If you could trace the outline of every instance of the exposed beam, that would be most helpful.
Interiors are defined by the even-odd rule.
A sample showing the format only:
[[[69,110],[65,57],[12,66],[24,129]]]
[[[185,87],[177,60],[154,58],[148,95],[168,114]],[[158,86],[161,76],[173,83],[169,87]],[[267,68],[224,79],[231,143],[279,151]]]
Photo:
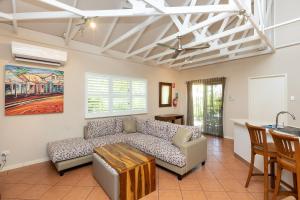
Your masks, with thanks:
[[[183,28],[187,28],[193,25],[195,25],[195,22],[196,24],[198,20],[202,17],[203,13],[202,13],[200,14],[199,14],[195,17],[194,18],[191,23],[189,18],[188,20],[187,18],[192,15],[191,14],[187,14],[185,18],[182,18],[185,24],[186,23],[188,24],[184,25],[183,23]],[[197,30],[193,32],[195,40],[202,39],[204,36],[199,33],[200,30]],[[192,0],[190,4],[190,6],[192,6],[196,5],[197,0]],[[209,5],[214,4],[215,0],[211,0],[206,4]],[[156,60],[158,64],[164,57],[165,56],[163,56],[160,57]],[[176,40],[171,43],[171,46],[174,46],[177,42]],[[210,41],[209,43],[211,45],[212,45]],[[173,64],[175,61],[172,62],[172,63]]]
[[[147,28],[145,28],[141,30],[131,43],[126,52],[127,54],[130,53],[138,41],[139,40],[146,29]]]
[[[18,34],[16,35],[12,35],[11,30],[12,32],[12,25],[3,23],[0,23],[0,35],[8,37],[12,39],[29,40],[32,42],[36,42],[38,43],[47,45],[48,47],[57,48],[66,48],[65,43],[60,36],[56,36],[49,34],[34,31],[20,27],[19,26]],[[98,45],[85,43],[72,40],[67,48],[67,49],[72,50],[74,50],[78,52],[82,52],[87,53],[93,55],[99,55],[107,57],[121,60],[124,59],[125,53],[119,52],[120,51],[109,50],[108,49],[107,54],[102,54],[100,53],[101,47]],[[137,59],[126,60],[128,61],[126,62],[134,63],[138,63],[142,64],[142,60],[137,58]],[[150,67],[150,64],[146,64],[149,65]]]
[[[257,5],[257,9],[258,7],[257,11],[258,11],[259,22],[258,26],[261,27],[259,28],[263,30],[264,28],[264,22],[263,13],[262,2],[260,0],[256,0],[255,2]]]
[[[272,10],[273,0],[269,0],[268,2],[266,16],[266,26],[270,26],[268,25],[271,23],[271,19],[272,15],[271,17]]]
[[[80,26],[75,26],[71,31],[68,39],[67,44],[73,39],[74,39],[77,34],[80,30],[81,29]]]
[[[180,34],[178,33],[173,34],[167,37],[155,42],[150,44],[135,51],[131,53],[127,56],[127,58],[143,52],[156,46],[156,43],[166,43],[177,38],[178,35],[185,35],[190,33],[194,31],[209,25],[219,21],[223,19],[232,15],[233,14],[227,13],[223,13],[204,21],[199,23],[190,27],[190,28],[183,31]]]
[[[290,20],[280,23],[276,24],[272,26],[267,27],[263,30],[269,30],[277,28],[283,26],[293,23],[300,21],[300,17],[298,18],[297,18]]]
[[[142,0],[153,7],[157,10],[163,13],[165,12],[164,0]]]
[[[180,32],[189,27],[187,26],[190,25],[190,21],[185,27],[182,22],[181,24],[180,17],[184,23],[185,17],[182,15],[178,15],[180,16],[174,15],[170,15],[171,18],[174,23]],[[191,0],[186,0],[182,6],[187,6],[190,2],[194,5],[188,5],[191,6],[195,6],[195,2],[196,4],[195,0],[193,0],[194,2],[191,2]],[[198,31],[194,31],[193,34],[195,38],[199,37],[199,35]],[[167,7],[168,5],[169,7],[168,3],[165,3]],[[186,15],[190,15],[192,14],[188,14]]]
[[[253,26],[255,30],[261,38],[269,47],[272,51],[275,51],[275,49],[273,45],[269,39],[260,29],[257,25],[254,18],[251,13],[247,13],[248,17],[247,17],[250,22]],[[245,8],[244,8],[242,4],[241,4],[239,0],[233,0],[238,8],[241,9],[247,9]]]
[[[178,17],[179,16],[174,15],[170,15],[171,18],[173,22],[176,26],[178,30],[178,31],[182,31],[183,30],[183,26]]]
[[[173,22],[169,22],[163,30],[158,36],[155,40],[155,42],[157,42],[163,38],[166,33],[170,30],[173,25]],[[145,58],[150,54],[153,49],[154,48],[151,48],[147,50],[143,57]]]
[[[145,2],[138,0],[128,0],[128,1],[132,6],[133,9],[142,9],[146,7],[146,6]]]
[[[119,19],[119,17],[118,17],[114,18],[114,19],[110,27],[109,28],[104,40],[103,40],[102,44],[102,48],[105,47],[105,46],[110,38],[111,35]]]
[[[187,28],[190,22],[191,14],[187,14],[184,19],[183,26],[185,28]],[[191,0],[190,6],[195,6],[197,2],[197,0]]]
[[[124,15],[131,16],[161,15],[172,15],[189,14],[210,13],[234,12],[238,12],[238,10],[235,6],[224,4],[222,5],[212,5],[190,6],[186,6],[170,7],[166,7],[164,8],[165,12],[163,13],[158,11],[154,8],[146,8],[143,10],[126,9],[116,10],[111,10],[89,11],[85,11],[86,16],[96,16],[103,15],[102,17],[113,15],[113,16],[126,14]]]
[[[12,21],[13,25],[14,31],[16,34],[18,31],[18,26],[17,21],[14,17],[12,20],[14,21]],[[13,16],[16,12],[16,0],[12,0],[12,2],[11,0],[12,4]]]
[[[195,59],[188,61],[189,64],[197,62],[199,62],[211,59],[220,57],[221,56],[233,54],[241,52],[240,51],[240,49],[236,49],[234,50],[228,51],[225,53],[221,53],[221,52],[218,54],[208,56]],[[171,67],[176,67],[181,66],[187,63],[185,62],[180,62],[182,63],[177,63],[172,65]],[[237,42],[233,43],[234,42],[230,42],[225,46],[231,47],[229,46],[235,46],[233,45],[238,43]],[[248,42],[255,41],[252,39],[250,40],[248,40]],[[219,50],[222,48],[216,48],[215,50]],[[240,43],[246,43],[241,41],[243,40],[240,40]],[[259,47],[263,46],[260,43]],[[249,48],[250,48],[254,46],[250,46]],[[209,51],[211,52],[214,51],[214,50]],[[258,47],[254,48],[254,49],[258,49],[256,48]],[[258,40],[257,38],[256,40]]]
[[[215,34],[211,36],[207,37],[197,41],[191,42],[185,45],[183,45],[183,48],[188,48],[193,47],[202,43],[205,43],[210,41],[215,40],[219,38],[225,37],[235,33],[241,32],[251,28],[253,27],[249,24],[245,24],[245,25],[228,30],[221,33]],[[165,56],[173,53],[175,51],[171,50],[167,50],[167,51],[157,54],[147,58],[146,60],[150,60],[155,59],[161,56]]]
[[[248,30],[244,31],[244,32],[241,37],[242,38],[248,37],[247,36],[251,29]],[[243,43],[239,44],[235,47],[235,49],[239,49],[242,45]],[[259,37],[257,36],[259,35],[255,34],[256,37]]]
[[[66,29],[65,36],[65,42],[67,46],[71,38],[70,37],[71,30],[73,22],[73,18],[70,18],[68,22],[67,31]],[[76,7],[77,6],[78,0],[74,0],[73,3],[73,7]]]
[[[10,20],[8,21],[13,20],[13,15],[12,14],[8,14],[3,12],[0,12],[0,18],[2,18],[6,20]]]
[[[101,52],[103,52],[111,48],[116,45],[125,40],[136,33],[140,31],[148,26],[161,18],[163,16],[154,16],[150,17],[142,23],[133,28],[110,43],[103,48]]]
[[[203,28],[202,32],[201,30],[201,35],[206,35],[207,29],[208,31],[209,26],[205,26],[207,27]],[[214,16],[214,13],[211,13],[209,14],[207,19],[208,19]],[[215,5],[219,4],[220,0],[215,0],[214,5]]]
[[[238,20],[235,26],[237,27],[241,25],[243,21],[243,19],[241,18],[239,19]],[[228,40],[228,42],[231,42],[234,38],[236,34],[232,34],[232,36],[231,34]],[[249,29],[248,28],[248,30],[249,30]]]
[[[208,65],[220,63],[230,61],[237,60],[239,59],[251,57],[261,55],[269,54],[273,52],[272,50],[268,49],[267,50],[261,51],[250,53],[245,54],[232,57],[222,58],[224,59],[219,59],[215,61],[211,61],[199,64],[197,64],[190,66],[181,68],[180,70],[185,70],[193,68],[201,67],[202,66],[206,66]],[[246,52],[249,51],[248,49]],[[242,53],[244,52],[239,52]]]
[[[226,48],[240,44],[248,43],[249,42],[256,41],[260,39],[260,37],[256,35],[257,36],[246,37],[248,38],[244,38],[237,40],[233,40],[235,41],[225,43],[218,46],[208,48],[208,49],[199,50],[189,53],[178,56],[177,60],[178,60],[202,54],[207,53],[218,50],[225,48]],[[163,64],[174,61],[174,59],[166,59],[168,60],[164,60],[157,64]],[[171,65],[172,68],[175,65]],[[182,64],[184,64],[183,62]]]
[[[84,13],[86,11],[83,11],[74,7],[63,3],[56,0],[38,0],[44,3],[52,6],[72,13],[82,17],[86,17]]]
[[[130,17],[143,16],[166,15],[176,15],[187,14],[214,13],[220,13],[227,12],[234,13],[239,12],[237,8],[231,5],[212,5],[190,6],[166,7],[164,13],[158,11],[154,8],[146,8],[138,10],[136,9],[124,9],[102,10],[85,10],[83,11],[70,6],[69,11],[57,11],[41,12],[37,12],[15,13],[15,20],[38,20],[47,19],[70,18],[79,18],[83,16],[86,17]],[[12,16],[6,14],[4,18],[8,20],[12,20]],[[42,1],[46,1],[51,4],[55,4],[50,0],[39,0]],[[70,10],[77,11],[77,15],[70,11]]]

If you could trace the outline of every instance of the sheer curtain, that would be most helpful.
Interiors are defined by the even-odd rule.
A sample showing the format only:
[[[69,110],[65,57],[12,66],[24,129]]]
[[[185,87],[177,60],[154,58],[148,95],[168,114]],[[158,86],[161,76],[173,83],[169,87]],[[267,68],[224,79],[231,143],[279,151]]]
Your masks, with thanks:
[[[223,112],[224,96],[224,92],[226,79],[224,76],[219,78],[215,78],[198,80],[188,81],[187,84],[188,95],[187,116],[187,121],[188,125],[201,126],[204,133],[217,136],[223,137]]]

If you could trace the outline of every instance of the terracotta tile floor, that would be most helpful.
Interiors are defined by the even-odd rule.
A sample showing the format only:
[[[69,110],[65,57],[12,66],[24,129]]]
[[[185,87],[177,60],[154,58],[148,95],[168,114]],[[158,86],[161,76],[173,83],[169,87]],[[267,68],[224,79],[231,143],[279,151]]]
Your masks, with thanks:
[[[143,200],[202,200],[248,200],[263,199],[263,180],[259,177],[253,177],[248,188],[244,188],[244,184],[247,176],[248,167],[242,162],[233,156],[233,144],[232,140],[208,137],[208,159],[204,167],[200,166],[185,177],[182,181],[178,181],[176,175],[157,167],[157,190],[144,198]],[[2,200],[22,199],[63,200],[103,200],[108,199],[105,193],[93,178],[90,165],[79,168],[66,172],[64,176],[59,176],[52,165],[47,162],[0,173],[0,191],[2,195]]]

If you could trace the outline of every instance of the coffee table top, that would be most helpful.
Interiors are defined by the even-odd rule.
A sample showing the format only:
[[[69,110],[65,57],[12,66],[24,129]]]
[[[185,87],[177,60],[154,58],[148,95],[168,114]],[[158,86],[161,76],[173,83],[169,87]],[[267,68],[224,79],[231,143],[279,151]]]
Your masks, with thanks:
[[[120,174],[131,169],[135,168],[135,167],[145,163],[150,162],[154,160],[154,157],[144,153],[139,150],[124,143],[117,143],[115,144],[110,144],[95,148],[94,151],[103,159],[113,168]]]

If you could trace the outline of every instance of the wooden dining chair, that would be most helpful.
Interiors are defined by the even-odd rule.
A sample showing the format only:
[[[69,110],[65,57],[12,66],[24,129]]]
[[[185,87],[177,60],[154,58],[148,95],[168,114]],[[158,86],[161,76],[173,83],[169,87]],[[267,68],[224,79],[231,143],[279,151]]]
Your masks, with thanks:
[[[293,173],[293,177],[294,185],[293,192],[296,197],[300,198],[300,153],[299,138],[297,137],[292,136],[284,134],[278,133],[272,130],[270,130],[270,134],[271,134],[274,141],[277,152],[277,161],[278,165],[277,169],[276,178],[275,191],[274,189],[273,199],[275,199],[279,192],[280,185],[282,172],[282,168]]]
[[[245,186],[247,188],[249,184],[250,180],[252,176],[264,176],[264,199],[267,200],[268,198],[269,186],[269,164],[271,164],[271,171],[274,171],[274,164],[276,160],[276,154],[275,145],[272,143],[268,143],[267,140],[267,134],[265,129],[261,127],[254,126],[247,123],[246,122],[246,126],[248,130],[250,136],[251,146],[251,159],[248,176]],[[264,173],[262,174],[253,173],[254,168],[255,156],[259,155],[263,156],[264,162]],[[275,174],[270,174],[273,178]]]

